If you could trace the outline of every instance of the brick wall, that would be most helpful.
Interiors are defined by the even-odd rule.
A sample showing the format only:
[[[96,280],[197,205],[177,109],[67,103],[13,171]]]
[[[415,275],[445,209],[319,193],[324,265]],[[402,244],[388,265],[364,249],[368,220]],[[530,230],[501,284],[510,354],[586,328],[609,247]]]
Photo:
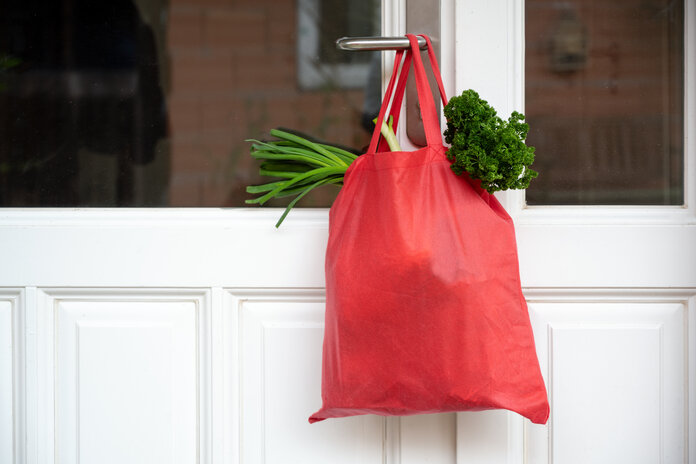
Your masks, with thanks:
[[[167,96],[170,119],[171,155],[170,204],[180,206],[228,206],[241,205],[247,196],[244,186],[264,180],[256,175],[257,165],[248,154],[248,145],[243,139],[266,137],[271,128],[282,126],[299,130],[335,142],[359,148],[367,144],[369,135],[360,125],[363,96],[362,90],[300,90],[297,81],[296,50],[296,5],[294,0],[223,1],[219,0],[171,0],[167,44],[170,61],[171,85]],[[335,193],[327,187],[325,191],[307,197],[306,205],[327,205]]]

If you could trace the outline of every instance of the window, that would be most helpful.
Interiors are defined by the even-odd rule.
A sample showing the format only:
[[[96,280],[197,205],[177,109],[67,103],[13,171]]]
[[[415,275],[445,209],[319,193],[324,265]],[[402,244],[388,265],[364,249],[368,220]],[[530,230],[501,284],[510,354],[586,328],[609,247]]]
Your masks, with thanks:
[[[536,147],[535,168],[541,173],[527,191],[527,202],[532,205],[552,204],[573,205],[579,204],[680,205],[684,203],[684,25],[684,3],[676,0],[619,0],[607,2],[584,0],[561,1],[551,0],[526,0],[526,95],[525,112],[530,128],[527,143]]]
[[[282,125],[334,143],[360,149],[369,143],[371,119],[377,111],[370,95],[380,92],[380,64],[367,55],[333,52],[333,42],[340,36],[371,31],[380,24],[379,2],[288,0],[215,3],[192,0],[116,0],[105,2],[62,0],[46,3],[9,0],[0,5],[0,206],[243,206],[248,184],[262,183],[256,162],[249,157],[246,139],[268,137],[268,130]],[[302,202],[308,206],[327,206],[337,191],[328,187]]]

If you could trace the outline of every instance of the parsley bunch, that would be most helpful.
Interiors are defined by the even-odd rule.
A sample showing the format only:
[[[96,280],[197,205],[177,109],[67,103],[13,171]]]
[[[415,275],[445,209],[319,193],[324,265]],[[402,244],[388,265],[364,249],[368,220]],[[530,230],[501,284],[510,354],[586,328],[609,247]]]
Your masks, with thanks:
[[[447,153],[448,159],[452,162],[451,169],[458,175],[465,171],[474,179],[480,179],[482,187],[490,193],[500,190],[511,189],[526,189],[538,173],[528,167],[534,162],[534,147],[527,146],[524,142],[530,127],[524,121],[524,115],[518,112],[513,112],[508,121],[501,119],[493,108],[473,90],[466,90],[459,96],[451,98],[443,110],[447,121],[447,128],[444,132],[445,141],[451,145]]]

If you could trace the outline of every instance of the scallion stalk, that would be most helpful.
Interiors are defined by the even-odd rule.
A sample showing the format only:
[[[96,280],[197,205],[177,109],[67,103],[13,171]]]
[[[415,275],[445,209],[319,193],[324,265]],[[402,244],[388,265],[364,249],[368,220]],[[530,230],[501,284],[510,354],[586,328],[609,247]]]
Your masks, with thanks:
[[[302,198],[315,189],[324,185],[342,186],[345,174],[351,163],[357,159],[358,155],[342,148],[328,144],[320,143],[286,130],[274,129],[269,133],[279,139],[272,141],[247,140],[251,145],[251,156],[261,161],[259,172],[263,176],[275,177],[273,181],[261,185],[247,186],[247,192],[260,195],[255,198],[246,200],[247,204],[264,204],[271,199],[295,196],[285,209],[275,227],[280,226],[290,211]],[[396,140],[391,129],[391,120],[386,129],[392,136],[385,135],[391,148]]]

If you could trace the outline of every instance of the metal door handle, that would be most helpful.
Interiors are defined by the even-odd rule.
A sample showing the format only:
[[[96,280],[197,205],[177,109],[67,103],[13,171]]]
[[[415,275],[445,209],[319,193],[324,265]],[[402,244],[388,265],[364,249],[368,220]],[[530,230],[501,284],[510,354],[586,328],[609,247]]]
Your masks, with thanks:
[[[432,40],[435,54],[439,62],[440,58],[439,42],[440,36],[440,1],[412,0],[406,0],[406,32],[411,31],[415,34],[427,34]],[[410,48],[410,43],[406,37],[346,37],[336,40],[337,49],[353,51],[386,50],[406,49]],[[412,74],[409,78],[406,93],[406,133],[411,142],[416,145],[423,146],[427,143],[422,123],[415,81]],[[428,78],[436,107],[439,115],[440,109],[440,99],[437,84],[429,72]],[[420,49],[426,49],[427,44],[423,38],[418,37]],[[424,61],[427,70],[428,66],[427,57]]]
[[[341,50],[352,51],[374,51],[389,50],[410,49],[410,43],[406,37],[344,37],[336,40],[336,47]],[[417,37],[420,50],[424,50],[428,47],[425,39],[421,37]]]

